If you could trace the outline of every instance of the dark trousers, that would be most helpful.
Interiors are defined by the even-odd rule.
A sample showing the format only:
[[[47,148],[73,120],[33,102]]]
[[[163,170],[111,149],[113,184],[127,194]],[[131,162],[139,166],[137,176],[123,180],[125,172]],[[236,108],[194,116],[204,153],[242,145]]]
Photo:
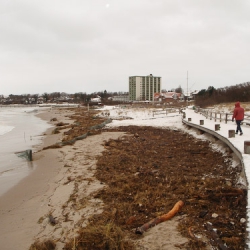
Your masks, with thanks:
[[[242,120],[236,120],[237,127],[236,130],[236,134],[239,130],[242,134],[241,124]]]

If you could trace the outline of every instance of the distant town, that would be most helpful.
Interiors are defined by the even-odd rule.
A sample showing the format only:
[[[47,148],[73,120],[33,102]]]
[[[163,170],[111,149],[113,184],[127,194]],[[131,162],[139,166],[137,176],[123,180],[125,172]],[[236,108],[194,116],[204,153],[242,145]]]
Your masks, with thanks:
[[[154,100],[130,100],[128,92],[109,92],[105,91],[101,92],[96,92],[89,94],[82,92],[71,94],[61,92],[45,93],[41,95],[35,94],[30,94],[16,95],[12,94],[7,96],[0,95],[0,104],[4,105],[13,104],[33,104],[56,103],[68,103],[91,104],[105,104],[110,105],[108,104],[127,103],[137,103],[142,102],[146,103],[155,102],[169,103],[176,102],[182,102],[187,99],[185,95],[181,92],[175,92],[175,90],[171,90],[167,91],[163,90],[160,92],[154,93]],[[191,92],[189,96],[188,95],[188,100],[193,100],[197,91],[195,92]]]
[[[62,92],[44,93],[40,95],[38,94],[29,94],[17,95],[11,94],[7,96],[0,95],[0,104],[33,104],[56,103],[70,103],[93,104],[110,104],[123,103],[142,102],[146,103],[155,102],[168,103],[177,102],[181,102],[185,100],[193,100],[198,91],[191,92],[186,94],[180,86],[175,89],[168,90],[162,89],[161,84],[161,77],[156,77],[151,74],[147,76],[133,76],[129,77],[129,92],[109,92],[105,90],[100,92],[96,92],[89,94],[82,92],[71,94],[66,93]]]
[[[208,89],[196,90],[192,91],[188,88],[184,89],[180,86],[170,90],[162,89],[162,81],[161,77],[150,74],[146,76],[129,76],[129,92],[109,92],[106,90],[89,94],[85,92],[81,92],[70,94],[63,92],[44,93],[40,95],[38,94],[27,94],[19,95],[11,94],[8,96],[0,95],[0,105],[21,104],[25,105],[32,104],[36,104],[38,105],[52,103],[60,104],[67,103],[73,103],[81,105],[114,105],[122,103],[149,103],[169,105],[192,101],[197,105],[202,106],[206,106],[224,102],[230,102],[237,101],[246,102],[250,101],[250,82],[247,82],[233,86],[217,89],[210,85]]]

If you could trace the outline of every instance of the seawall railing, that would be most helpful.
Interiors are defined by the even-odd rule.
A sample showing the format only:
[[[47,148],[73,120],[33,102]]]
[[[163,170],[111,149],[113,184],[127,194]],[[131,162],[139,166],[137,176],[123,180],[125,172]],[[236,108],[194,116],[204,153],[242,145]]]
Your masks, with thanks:
[[[214,120],[215,122],[218,121],[227,123],[228,121],[232,121],[232,119],[233,113],[219,112],[209,109],[204,109],[197,107],[195,107],[195,112],[199,113],[206,117],[206,119]],[[246,115],[245,114],[244,120],[241,122],[246,125],[250,125],[250,116]]]

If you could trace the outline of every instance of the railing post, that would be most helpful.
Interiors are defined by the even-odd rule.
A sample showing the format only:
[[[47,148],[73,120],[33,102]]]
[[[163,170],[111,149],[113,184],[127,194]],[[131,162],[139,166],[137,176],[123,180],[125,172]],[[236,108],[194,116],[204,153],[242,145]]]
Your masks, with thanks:
[[[231,138],[235,137],[235,130],[228,130],[228,137]]]
[[[246,154],[250,154],[250,141],[244,141],[244,153]]]
[[[215,131],[221,130],[220,129],[220,124],[215,124]]]

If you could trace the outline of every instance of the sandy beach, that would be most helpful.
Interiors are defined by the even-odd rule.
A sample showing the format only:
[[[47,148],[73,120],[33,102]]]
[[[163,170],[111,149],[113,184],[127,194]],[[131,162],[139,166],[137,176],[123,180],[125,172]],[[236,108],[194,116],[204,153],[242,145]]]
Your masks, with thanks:
[[[0,199],[0,219],[1,223],[0,234],[1,249],[5,250],[20,249],[29,249],[34,242],[43,242],[50,240],[56,244],[56,246],[48,249],[72,249],[72,245],[65,248],[68,242],[77,237],[80,228],[84,228],[89,222],[92,215],[100,215],[104,210],[104,202],[96,196],[97,191],[104,190],[108,188],[105,184],[106,183],[96,179],[95,175],[97,167],[97,157],[102,155],[105,149],[111,146],[116,153],[115,147],[106,143],[111,139],[116,140],[125,145],[129,145],[128,138],[132,136],[136,141],[139,136],[138,133],[126,131],[126,129],[107,129],[100,131],[91,132],[91,136],[88,136],[84,139],[77,140],[72,144],[61,147],[48,147],[57,143],[61,143],[66,134],[70,135],[69,127],[65,126],[59,133],[52,133],[57,123],[70,124],[76,121],[70,116],[75,112],[69,109],[50,109],[45,112],[39,114],[39,117],[49,122],[55,126],[46,131],[44,140],[38,151],[33,154],[33,163],[35,167],[34,171],[4,195]],[[181,235],[177,228],[179,223],[185,220],[186,216],[185,212],[177,215],[170,220],[164,222],[152,228],[144,233],[142,237],[135,237],[134,242],[138,250],[148,250],[187,249],[188,238]],[[199,238],[204,242],[208,242],[208,239],[200,233]],[[88,120],[93,122],[93,114],[85,116],[92,119]],[[144,223],[148,221],[147,215],[144,220]],[[112,151],[106,151],[107,154],[112,154]],[[159,170],[153,170],[153,175]],[[160,139],[159,134],[154,138]],[[145,114],[150,113],[146,109]],[[176,127],[173,123],[170,127]],[[169,210],[162,210],[166,213]],[[142,122],[147,122],[143,118]],[[79,130],[83,127],[79,125]],[[142,141],[148,141],[142,138]],[[89,122],[87,127],[90,128]],[[124,153],[123,157],[127,157]]]
[[[94,135],[78,141],[72,146],[65,146],[62,148],[49,149],[39,151],[33,155],[33,163],[37,168],[28,176],[3,196],[0,199],[1,208],[0,213],[0,222],[1,220],[0,235],[1,249],[5,250],[22,249],[28,249],[35,240],[41,240],[52,239],[57,241],[57,249],[62,249],[65,243],[68,239],[76,234],[76,230],[80,222],[82,226],[86,225],[88,218],[94,213],[101,213],[102,209],[102,201],[92,197],[92,193],[105,186],[93,178],[95,168],[96,158],[104,149],[103,142],[112,139],[116,139],[123,136],[124,132],[105,132],[98,135]],[[38,115],[48,121],[55,118],[57,122],[65,122],[70,123],[73,121],[66,117],[70,114],[70,111],[61,109],[51,109]],[[87,200],[87,206],[75,209],[71,209],[70,196],[75,193],[76,184],[85,192],[80,194],[78,198]],[[46,147],[61,141],[63,131],[58,134],[52,134],[53,127],[45,132],[46,135],[41,148]],[[157,246],[151,238],[154,231],[158,234],[160,227],[153,230],[149,236],[145,235],[145,239],[140,242],[145,244],[145,241],[148,242],[148,248],[143,249],[150,249],[150,241],[156,248]],[[185,242],[186,238],[181,238],[177,231],[175,235],[171,229],[171,236],[174,240],[179,239],[178,242]],[[56,226],[51,226],[49,218],[51,214],[56,221]],[[172,224],[168,224],[168,227],[176,227],[178,220],[173,220]],[[65,221],[65,214],[71,220]],[[165,237],[170,233],[165,233],[160,236]]]
[[[0,218],[1,222],[0,235],[1,249],[28,249],[39,230],[37,223],[38,218],[46,213],[48,209],[47,196],[53,186],[53,180],[57,175],[63,163],[59,159],[58,149],[54,149],[52,150],[42,151],[33,155],[33,164],[37,167],[30,174],[0,198],[1,209],[0,212]],[[46,136],[41,147],[45,147],[46,145],[50,145],[59,140],[60,135],[56,134],[52,136],[51,132],[53,127],[46,132]],[[48,111],[40,115],[40,117],[48,121],[54,116],[53,112]]]
[[[1,220],[0,235],[1,249],[5,250],[22,249],[28,249],[34,241],[52,239],[57,241],[57,249],[62,249],[65,243],[71,237],[77,235],[77,227],[86,225],[89,217],[102,212],[102,201],[93,197],[92,194],[105,186],[93,177],[95,170],[96,156],[100,155],[104,149],[103,142],[112,139],[116,139],[125,135],[123,132],[104,132],[100,134],[87,137],[86,139],[77,141],[73,146],[66,146],[59,148],[43,150],[39,151],[33,155],[33,163],[37,167],[33,172],[3,196],[0,199],[1,208],[0,213],[0,222]],[[38,115],[48,121],[55,118],[57,122],[73,122],[67,118],[71,111],[60,109],[61,110],[52,109]],[[63,131],[58,134],[52,134],[53,127],[45,132],[47,133],[40,149],[61,141]],[[151,231],[150,235],[145,234],[145,238],[140,242],[144,245],[144,249],[151,249],[150,244],[153,244],[156,250],[160,243],[155,244],[154,241],[153,233],[158,234],[158,230],[161,230],[162,226]],[[73,204],[70,200],[72,196],[77,193],[76,187],[84,191],[77,195],[78,200],[85,199],[85,206],[72,209]],[[175,219],[167,226],[171,229],[171,237],[181,243],[187,240],[181,237],[178,232],[173,233],[178,221]],[[56,225],[52,227],[50,219],[50,215],[55,219]],[[170,236],[166,231],[161,237]],[[66,221],[65,218],[71,218]]]

